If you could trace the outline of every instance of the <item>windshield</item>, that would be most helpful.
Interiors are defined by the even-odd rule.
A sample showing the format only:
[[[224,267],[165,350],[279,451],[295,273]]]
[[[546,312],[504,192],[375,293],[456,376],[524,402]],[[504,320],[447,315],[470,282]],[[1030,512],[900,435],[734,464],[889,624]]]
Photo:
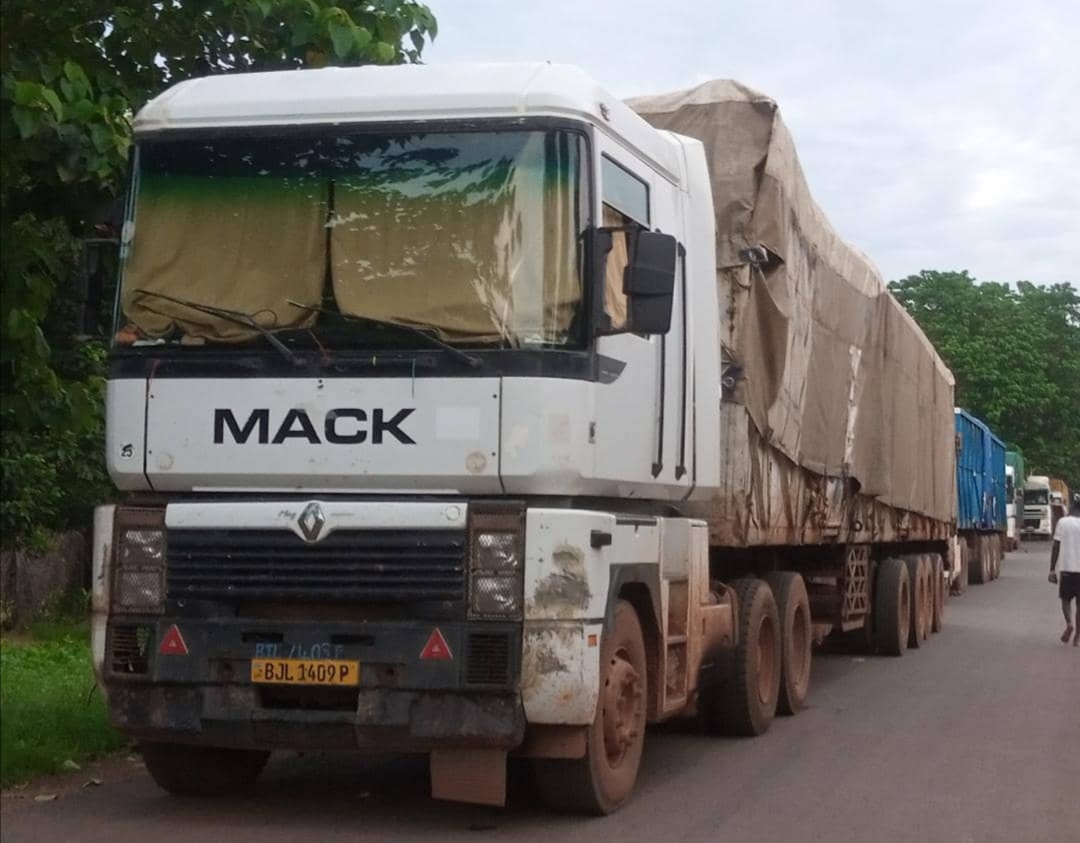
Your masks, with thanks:
[[[1049,503],[1049,490],[1037,489],[1033,490],[1024,490],[1024,500],[1025,504],[1041,505],[1045,505]]]
[[[125,254],[116,338],[118,344],[174,342],[186,345],[248,342],[260,336],[252,325],[206,312],[212,307],[247,315],[291,344],[330,342],[335,347],[363,348],[385,333],[371,327],[381,321],[429,330],[443,341],[462,345],[565,346],[577,340],[582,298],[579,249],[584,204],[580,188],[581,137],[568,131],[508,131],[416,134],[351,133],[145,141],[139,146],[131,214],[124,234]],[[415,335],[400,331],[396,340],[416,345]]]

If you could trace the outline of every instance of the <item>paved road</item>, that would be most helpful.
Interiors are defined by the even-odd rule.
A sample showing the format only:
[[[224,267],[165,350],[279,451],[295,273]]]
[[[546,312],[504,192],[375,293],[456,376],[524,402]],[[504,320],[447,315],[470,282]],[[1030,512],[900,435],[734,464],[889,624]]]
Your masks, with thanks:
[[[522,792],[505,812],[488,812],[428,800],[425,764],[411,759],[364,760],[348,756],[274,760],[255,794],[243,800],[196,802],[164,796],[134,764],[123,759],[105,764],[102,786],[84,788],[76,777],[61,788],[53,781],[2,799],[3,840],[228,840],[237,841],[396,839],[575,840],[726,841],[820,840],[947,841],[1027,841],[1080,839],[1080,649],[1058,643],[1062,625],[1054,590],[1046,581],[1046,545],[1010,555],[1001,579],[948,602],[945,628],[929,645],[898,660],[831,654],[816,659],[810,708],[795,718],[778,719],[768,735],[752,740],[717,739],[671,729],[650,733],[636,800],[617,815],[597,820],[551,816]],[[42,786],[61,794],[52,802],[33,801]]]

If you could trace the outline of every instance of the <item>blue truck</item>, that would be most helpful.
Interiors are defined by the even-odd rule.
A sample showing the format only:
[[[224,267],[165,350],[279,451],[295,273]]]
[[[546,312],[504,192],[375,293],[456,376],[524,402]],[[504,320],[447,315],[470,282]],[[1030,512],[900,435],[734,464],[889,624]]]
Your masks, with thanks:
[[[957,468],[956,486],[957,494],[957,535],[960,553],[961,583],[965,580],[963,570],[967,572],[966,583],[981,584],[997,578],[1000,573],[1007,533],[1006,447],[984,422],[961,408],[955,408]]]

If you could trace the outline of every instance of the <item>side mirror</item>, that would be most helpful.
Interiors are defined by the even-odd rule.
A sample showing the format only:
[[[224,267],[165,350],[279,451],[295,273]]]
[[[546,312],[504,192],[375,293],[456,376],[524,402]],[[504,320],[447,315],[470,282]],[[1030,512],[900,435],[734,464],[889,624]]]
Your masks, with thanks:
[[[81,338],[88,339],[103,336],[106,332],[102,326],[102,317],[109,310],[105,299],[108,278],[115,277],[119,255],[119,240],[101,237],[83,239],[76,281],[76,324]]]
[[[666,334],[670,329],[673,305],[678,244],[674,236],[633,227],[608,228],[591,228],[586,235],[587,254],[595,291],[594,326],[596,335],[607,335],[619,333]],[[622,298],[623,318],[615,325],[605,309],[605,298]],[[625,245],[616,246],[615,235],[619,235]]]
[[[677,242],[675,236],[638,229],[631,237],[629,262],[625,272],[625,290],[629,303],[629,320],[631,329],[635,332],[646,334],[665,334],[670,330],[676,270]]]

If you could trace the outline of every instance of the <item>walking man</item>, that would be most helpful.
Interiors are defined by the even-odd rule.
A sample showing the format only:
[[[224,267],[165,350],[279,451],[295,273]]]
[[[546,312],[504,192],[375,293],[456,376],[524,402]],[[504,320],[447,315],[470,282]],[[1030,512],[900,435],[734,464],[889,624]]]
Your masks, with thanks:
[[[1072,501],[1069,513],[1058,521],[1053,539],[1049,579],[1050,583],[1059,583],[1059,594],[1066,623],[1066,629],[1061,638],[1062,642],[1067,643],[1072,636],[1072,646],[1080,646],[1080,496]],[[1073,610],[1073,602],[1077,603],[1075,621]],[[1057,567],[1060,560],[1061,565],[1060,570],[1060,583]]]

